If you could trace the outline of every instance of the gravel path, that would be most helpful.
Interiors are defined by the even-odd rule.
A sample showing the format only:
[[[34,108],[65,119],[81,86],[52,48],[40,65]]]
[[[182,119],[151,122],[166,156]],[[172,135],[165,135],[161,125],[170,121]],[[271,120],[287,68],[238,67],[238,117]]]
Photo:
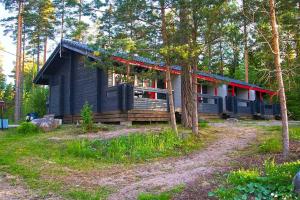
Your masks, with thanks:
[[[199,176],[215,173],[221,171],[228,166],[228,162],[231,160],[229,154],[246,147],[255,140],[256,134],[256,129],[252,127],[244,127],[236,126],[232,123],[223,123],[223,125],[217,133],[219,140],[209,146],[205,149],[188,156],[177,158],[172,158],[151,163],[152,164],[143,164],[137,165],[128,169],[111,169],[108,171],[95,171],[85,174],[79,173],[76,175],[68,176],[65,181],[75,184],[89,186],[108,186],[114,188],[117,192],[113,194],[109,197],[109,200],[117,200],[122,199],[127,200],[136,199],[139,193],[150,191],[161,191],[169,189],[180,184],[192,182]]]

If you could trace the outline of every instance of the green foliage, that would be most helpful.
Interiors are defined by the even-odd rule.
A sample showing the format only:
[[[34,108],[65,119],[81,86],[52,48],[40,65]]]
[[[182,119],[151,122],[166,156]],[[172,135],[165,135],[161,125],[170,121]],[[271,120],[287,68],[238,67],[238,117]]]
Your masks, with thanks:
[[[225,187],[221,187],[214,192],[210,192],[209,195],[217,197],[220,199],[228,200],[226,199],[246,200],[250,198],[261,199],[266,199],[270,200],[277,199],[285,199],[290,200],[297,199],[297,197],[293,190],[292,180],[295,174],[299,171],[300,167],[300,161],[290,162],[277,165],[272,161],[266,161],[265,166],[263,171],[253,170],[242,170],[230,172],[227,179],[227,184]]]
[[[140,162],[145,161],[151,159],[170,156],[175,156],[185,154],[197,148],[202,145],[202,144],[199,138],[191,134],[185,135],[182,137],[178,136],[170,130],[166,130],[158,134],[154,133],[140,134],[132,134],[127,136],[123,136],[116,138],[108,140],[104,140],[89,141],[87,140],[73,141],[68,144],[68,153],[78,157],[99,159],[108,162],[126,163],[131,162]]]
[[[250,182],[255,181],[260,174],[258,170],[237,170],[239,171],[234,171],[229,174],[227,179],[230,183],[238,185],[241,185],[246,182]]]
[[[183,191],[184,187],[185,186],[180,185],[180,186],[174,188],[168,191],[160,193],[161,194],[157,194],[143,193],[139,194],[138,199],[139,200],[171,200],[175,194],[177,194]]]
[[[34,112],[38,113],[38,116],[41,117],[45,115],[47,111],[46,102],[47,102],[48,94],[48,89],[42,87],[38,87],[38,86],[34,88],[32,88],[26,95],[25,93],[25,97],[23,105],[23,109],[25,114],[29,113]]]
[[[87,131],[91,131],[93,128],[93,115],[92,106],[90,106],[88,102],[84,102],[86,103],[84,104],[82,109],[81,110],[82,126],[82,127],[85,132]]]
[[[23,122],[20,124],[21,125],[17,127],[17,133],[22,134],[32,134],[39,133],[40,131],[38,127],[30,122]]]

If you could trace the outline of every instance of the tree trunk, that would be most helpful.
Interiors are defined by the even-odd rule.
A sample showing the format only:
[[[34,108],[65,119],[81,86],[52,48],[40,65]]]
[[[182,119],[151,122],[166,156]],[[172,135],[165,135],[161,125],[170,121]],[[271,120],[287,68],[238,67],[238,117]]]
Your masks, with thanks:
[[[44,51],[43,60],[43,64],[45,64],[47,57],[47,36],[45,36],[44,41]]]
[[[274,62],[276,70],[276,73],[279,90],[280,105],[281,109],[282,125],[283,148],[283,153],[284,157],[287,157],[289,153],[289,137],[288,120],[287,111],[286,100],[284,83],[283,79],[282,74],[280,59],[280,55],[279,38],[278,26],[276,20],[275,4],[274,0],[269,0],[270,8],[270,22],[272,29],[272,49],[274,56]]]
[[[199,129],[198,122],[199,121],[198,116],[198,92],[197,75],[198,67],[197,69],[198,59],[198,54],[194,55],[194,52],[193,55],[192,59],[193,73],[192,79],[193,95],[193,104],[192,123],[192,130],[193,134],[197,134],[199,133]],[[192,37],[192,43],[193,48],[191,49],[195,50],[197,47],[197,39],[198,27],[198,23],[196,13],[196,12],[193,8],[193,18]]]
[[[173,131],[177,134],[178,134],[178,132],[176,122],[175,111],[173,94],[172,87],[170,71],[170,65],[169,58],[167,55],[166,60],[166,66],[167,70],[166,73],[166,77],[168,96],[169,102],[170,116],[170,120]],[[166,47],[169,45],[167,33],[166,21],[165,14],[165,0],[160,0],[161,12],[161,20],[162,24],[161,27],[161,31],[163,42],[163,46]]]
[[[23,9],[23,2],[21,1],[19,1],[18,14],[18,18],[17,39],[16,58],[15,86],[15,111],[14,116],[15,122],[19,122],[21,115],[21,102],[22,98],[21,93],[21,79],[20,81],[22,70],[21,71],[22,53],[22,33],[23,19],[22,15]]]
[[[60,49],[60,57],[62,57],[62,42],[64,35],[64,21],[65,7],[65,0],[62,0],[62,9],[61,24],[61,31],[60,29],[61,33],[60,32],[61,36]]]
[[[40,69],[40,36],[38,36],[37,49],[37,71],[41,70]]]
[[[79,3],[79,16],[78,21],[81,22],[82,12],[82,0],[80,0]]]
[[[246,17],[244,16],[243,24],[244,32],[244,57],[245,73],[245,82],[248,83],[249,81],[249,64],[248,47],[248,41],[247,24]],[[245,0],[243,0],[243,10],[245,16],[246,9]]]
[[[193,105],[191,102],[192,98],[193,100],[192,78],[192,69],[191,64],[188,59],[182,58],[181,63],[182,69],[181,82],[181,86],[182,108],[182,113],[181,117],[182,125],[187,128],[192,128]],[[180,23],[179,21],[179,30],[181,34],[180,39],[180,45],[183,46],[187,44],[190,44],[190,34],[189,11],[187,1],[183,0],[179,1],[179,3],[180,7],[179,14]]]

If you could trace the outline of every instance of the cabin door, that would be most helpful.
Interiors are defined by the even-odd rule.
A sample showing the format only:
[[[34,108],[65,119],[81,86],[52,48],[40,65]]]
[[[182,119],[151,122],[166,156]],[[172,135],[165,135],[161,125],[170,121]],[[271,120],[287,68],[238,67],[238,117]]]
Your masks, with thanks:
[[[59,103],[60,107],[59,105],[59,116],[63,116],[64,114],[64,93],[65,81],[65,77],[62,75],[60,78],[60,89],[59,93],[60,92]]]
[[[49,108],[49,114],[53,114],[56,116],[62,116],[64,113],[64,76],[59,76],[57,77],[53,77],[52,82],[50,88]]]

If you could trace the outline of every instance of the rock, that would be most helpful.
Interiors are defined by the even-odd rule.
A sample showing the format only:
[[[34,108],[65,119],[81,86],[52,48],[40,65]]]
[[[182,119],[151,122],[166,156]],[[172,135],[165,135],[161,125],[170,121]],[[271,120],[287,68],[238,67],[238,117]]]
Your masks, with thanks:
[[[239,120],[235,118],[229,118],[225,121],[233,123],[237,123]]]
[[[55,119],[53,115],[47,115],[42,118],[32,120],[31,123],[35,124],[37,126],[43,130],[47,132],[50,131],[51,131],[57,128],[62,124],[62,120],[60,119]]]
[[[295,176],[293,180],[294,190],[294,191],[300,195],[300,170]]]

